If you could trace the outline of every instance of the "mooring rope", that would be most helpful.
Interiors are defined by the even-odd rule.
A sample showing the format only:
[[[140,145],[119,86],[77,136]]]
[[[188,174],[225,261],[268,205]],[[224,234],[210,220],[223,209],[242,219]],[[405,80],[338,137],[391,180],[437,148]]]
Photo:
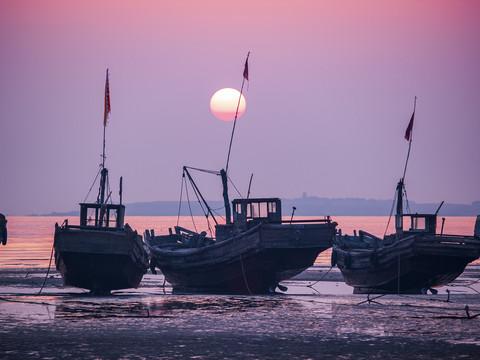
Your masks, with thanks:
[[[43,289],[49,274],[50,269],[54,251],[54,245],[52,245],[51,255],[50,258],[49,265],[47,271],[47,273],[44,280],[42,285],[37,295],[40,295]]]
[[[246,287],[249,294],[249,295],[253,295],[249,287],[246,276],[245,272],[242,258],[241,254],[239,255],[242,271],[243,276]]]
[[[324,279],[332,269],[335,266],[331,266],[323,276],[318,280],[311,284],[307,285],[307,287],[311,287],[313,286]]]

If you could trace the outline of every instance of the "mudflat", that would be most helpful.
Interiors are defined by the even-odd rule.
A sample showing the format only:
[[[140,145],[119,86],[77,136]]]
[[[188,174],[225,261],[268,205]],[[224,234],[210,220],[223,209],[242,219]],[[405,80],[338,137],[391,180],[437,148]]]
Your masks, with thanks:
[[[0,358],[5,359],[159,359],[182,358],[202,359],[233,358],[252,359],[389,358],[398,359],[409,358],[424,359],[479,358],[480,351],[480,265],[469,265],[461,276],[448,287],[441,288],[438,294],[369,296],[352,294],[352,289],[343,283],[340,272],[327,266],[315,266],[284,284],[289,288],[286,293],[261,296],[243,296],[192,294],[174,295],[162,275],[146,274],[140,288],[114,292],[109,296],[90,296],[85,290],[63,287],[59,274],[55,270],[46,277],[47,268],[14,268],[0,270]]]

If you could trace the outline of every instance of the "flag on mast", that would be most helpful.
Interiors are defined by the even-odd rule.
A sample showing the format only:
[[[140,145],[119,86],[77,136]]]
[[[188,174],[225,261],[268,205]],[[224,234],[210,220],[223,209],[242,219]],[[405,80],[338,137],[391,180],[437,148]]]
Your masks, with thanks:
[[[109,84],[109,70],[107,69],[106,79],[105,90],[105,98],[104,117],[104,126],[106,126],[108,116],[111,111],[110,99]]]
[[[410,141],[412,134],[414,120],[415,110],[412,114],[411,118],[405,133],[405,139],[408,141]]]
[[[248,66],[248,55],[250,54],[248,54],[246,59],[244,68],[243,77],[248,81],[249,81]]]

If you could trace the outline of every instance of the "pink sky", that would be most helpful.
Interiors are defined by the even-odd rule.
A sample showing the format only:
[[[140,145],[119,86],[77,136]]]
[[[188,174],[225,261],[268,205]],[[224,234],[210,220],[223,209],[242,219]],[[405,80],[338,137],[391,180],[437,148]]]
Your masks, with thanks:
[[[391,199],[402,172],[409,143],[402,138],[413,109],[413,98],[418,96],[411,157],[405,183],[410,201],[468,203],[480,199],[479,177],[480,91],[480,1],[241,1],[40,1],[4,0],[0,2],[0,149],[2,156],[0,183],[0,212],[10,215],[76,210],[78,202],[83,201],[97,173],[102,146],[103,98],[105,71],[109,67],[112,111],[107,129],[107,163],[115,196],[119,177],[124,176],[124,203],[179,199],[182,165],[219,170],[225,165],[232,124],[213,117],[208,104],[214,92],[225,87],[240,88],[245,57],[250,50],[250,83],[245,95],[248,108],[237,124],[229,168],[230,176],[241,192],[246,193],[250,176],[253,172],[252,196],[301,197],[304,191],[311,196],[336,198],[353,197]],[[207,199],[219,199],[221,195],[219,178],[199,179]]]

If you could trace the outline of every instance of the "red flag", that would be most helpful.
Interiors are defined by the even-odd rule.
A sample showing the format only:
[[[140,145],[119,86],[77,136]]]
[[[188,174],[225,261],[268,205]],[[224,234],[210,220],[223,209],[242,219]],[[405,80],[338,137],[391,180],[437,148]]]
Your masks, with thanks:
[[[249,80],[248,69],[248,55],[247,58],[245,62],[244,73],[243,71],[243,76],[247,81]]]
[[[106,126],[108,116],[111,111],[110,101],[109,84],[109,73],[107,68],[106,82],[105,87],[105,99],[104,118],[104,126]]]
[[[409,123],[405,133],[405,139],[408,141],[410,141],[412,134],[414,120],[414,116],[415,112],[413,112]]]

